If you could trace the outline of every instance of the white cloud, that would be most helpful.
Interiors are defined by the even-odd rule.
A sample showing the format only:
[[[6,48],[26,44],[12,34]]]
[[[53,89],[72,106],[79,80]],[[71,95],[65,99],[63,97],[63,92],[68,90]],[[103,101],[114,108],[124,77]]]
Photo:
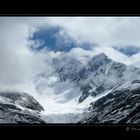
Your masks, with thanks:
[[[93,53],[91,54],[97,54],[101,52],[103,52],[109,56],[111,58],[116,61],[118,61],[127,64],[137,64],[137,67],[140,62],[139,57],[140,59],[139,54],[129,57],[113,49],[112,46],[121,47],[131,46],[135,46],[140,47],[140,17],[60,17],[52,17],[48,18],[48,23],[52,25],[58,25],[64,27],[68,34],[75,39],[79,43],[87,41],[94,43],[98,45],[94,50],[89,53],[90,56],[91,52]],[[82,53],[80,50],[78,51],[75,49],[74,51],[77,53]],[[81,54],[77,54],[78,56]]]
[[[96,54],[103,53],[104,53],[108,56],[110,56],[108,57],[112,59],[112,60],[120,62],[128,65],[131,64],[130,58],[129,57],[125,55],[120,52],[119,52],[116,50],[110,47],[98,47],[100,48],[95,48],[94,50]]]
[[[110,47],[114,46],[121,47],[131,46],[135,46],[140,47],[140,17],[45,17],[40,19],[38,18],[34,18],[34,21],[36,21],[36,24],[32,22],[32,25],[38,27],[42,26],[44,27],[49,25],[54,26],[58,26],[58,25],[64,28],[67,33],[79,43],[81,43],[87,41],[97,44],[97,45],[101,47],[96,48],[97,53],[98,52],[103,52],[105,53],[113,59],[117,61],[122,62],[126,64],[131,64],[136,62],[137,61],[139,61],[139,56],[137,60],[136,59],[136,57],[134,60],[135,55],[132,57],[128,57]],[[64,39],[66,35],[62,33],[61,36],[65,35],[64,36]],[[76,49],[74,51],[79,52]]]
[[[140,38],[139,40],[140,34],[140,18],[138,17],[68,17],[50,17],[47,22],[53,25],[58,25],[62,26],[66,29],[69,34],[77,40],[81,42],[86,41],[88,41],[99,44],[101,46],[105,46],[116,45],[120,46],[131,45],[135,45],[140,46]]]
[[[140,38],[139,40],[140,32],[140,17],[23,17],[25,18],[20,17],[12,18],[11,16],[10,21],[12,20],[17,21],[22,24],[26,24],[28,27],[32,27],[32,32],[40,27],[44,27],[47,28],[50,26],[58,26],[58,25],[64,28],[71,37],[76,39],[77,41],[81,42],[88,41],[90,42],[99,44],[101,46],[105,46],[107,47],[111,45],[116,45],[120,46],[133,45],[140,46]]]
[[[8,88],[12,87],[25,83],[31,79],[33,75],[37,73],[40,71],[45,67],[42,61],[43,60],[41,55],[38,55],[31,52],[28,48],[28,42],[29,30],[27,25],[11,17],[7,18],[1,17],[0,20],[0,87],[2,88],[6,87]]]
[[[41,27],[47,28],[50,26],[59,26],[63,27],[66,31],[72,38],[76,39],[76,41],[81,42],[90,41],[88,42],[96,43],[101,46],[105,46],[107,47],[112,45],[119,46],[133,45],[140,46],[140,38],[139,40],[140,32],[140,17],[26,17],[22,18],[18,17],[13,19],[15,20],[23,24],[23,23],[29,26],[30,27],[32,27],[33,31],[36,30]],[[65,36],[65,34],[60,34]]]
[[[127,64],[131,64],[139,61],[139,55],[131,57],[128,57],[111,48],[110,46],[120,46],[133,45],[140,46],[140,17],[0,17],[0,87],[13,87],[21,84],[26,83],[35,75],[40,72],[45,70],[51,71],[50,67],[44,65],[43,60],[46,58],[50,59],[48,58],[57,57],[62,54],[57,53],[55,57],[56,53],[52,52],[44,54],[40,53],[34,53],[28,49],[28,45],[33,42],[29,42],[28,37],[31,36],[37,30],[41,27],[47,28],[50,26],[60,26],[64,28],[67,34],[69,34],[73,38],[79,43],[87,41],[98,44],[100,46],[95,49],[93,47],[93,51],[90,51],[77,48],[72,50],[68,55],[78,56],[80,60],[82,57],[86,57],[87,55],[91,56],[101,52],[104,52],[114,60],[122,62]],[[42,42],[36,42],[35,46]],[[66,34],[61,33],[62,36]]]

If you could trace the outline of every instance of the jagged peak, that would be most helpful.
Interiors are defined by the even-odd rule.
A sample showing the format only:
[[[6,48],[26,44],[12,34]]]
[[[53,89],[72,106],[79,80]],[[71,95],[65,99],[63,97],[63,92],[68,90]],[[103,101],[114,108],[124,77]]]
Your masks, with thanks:
[[[94,56],[93,58],[96,59],[94,58],[99,59],[103,59],[101,60],[109,58],[103,53],[100,53],[100,54]]]
[[[109,57],[104,54],[105,53],[100,53],[100,54],[94,56],[89,62],[89,64],[91,64],[103,62],[108,60],[111,61],[111,59],[107,58]]]

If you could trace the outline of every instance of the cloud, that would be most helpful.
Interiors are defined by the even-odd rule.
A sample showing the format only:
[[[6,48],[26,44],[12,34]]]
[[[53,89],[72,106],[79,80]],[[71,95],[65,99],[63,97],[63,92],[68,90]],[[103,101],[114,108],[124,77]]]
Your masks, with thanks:
[[[78,42],[84,42],[88,41],[99,45],[108,47],[109,46],[125,46],[129,45],[134,46],[139,46],[140,48],[140,38],[139,40],[140,32],[140,17],[23,17],[17,17],[12,19],[16,20],[22,24],[24,24],[23,23],[30,27],[33,31],[31,32],[34,32],[34,30],[38,30],[41,28],[47,28],[54,27],[58,26],[63,28],[66,32],[62,32],[60,33],[65,39],[66,33],[68,34]]]
[[[6,17],[8,18],[1,17],[0,20],[0,88],[8,88],[12,87],[25,83],[27,83],[31,78],[45,67],[42,61],[43,60],[41,55],[31,52],[28,48],[28,37],[30,33],[29,32],[28,25],[23,23],[19,20],[15,20],[14,18]]]
[[[40,19],[38,18],[34,18],[34,21],[36,21],[36,24],[32,22],[32,25],[37,28],[44,27],[44,28],[48,26],[51,27],[59,26],[63,28],[63,32],[61,32],[61,37],[65,38],[69,36],[75,40],[77,44],[83,44],[86,42],[93,44],[96,44],[96,49],[94,49],[94,45],[93,46],[94,51],[100,52],[104,52],[105,53],[114,60],[117,61],[127,64],[132,64],[139,60],[134,59],[135,55],[133,57],[129,56],[129,57],[124,54],[126,53],[120,52],[118,51],[113,48],[114,46],[119,49],[122,48],[126,49],[132,46],[139,48],[140,48],[140,38],[139,40],[140,32],[140,18],[138,17],[45,17]],[[73,50],[76,51],[76,49]],[[135,54],[137,54],[136,51]]]
[[[51,17],[49,18],[48,19],[49,23],[53,25],[59,25],[64,27],[70,35],[76,39],[76,40],[81,42],[88,41],[98,44],[102,46],[111,46],[113,45],[118,46],[135,45],[140,46],[140,42],[139,38],[140,34],[140,18],[138,17],[66,17],[60,17],[62,18],[56,17]]]
[[[116,50],[111,47],[114,46],[125,46],[129,45],[140,47],[140,18],[138,17],[0,17],[0,88],[5,87],[9,88],[14,86],[27,84],[35,75],[43,71],[49,72],[51,71],[51,67],[44,65],[44,60],[49,62],[52,57],[61,56],[61,54],[57,53],[44,51],[38,53],[31,51],[29,47],[32,44],[35,48],[44,43],[39,41],[29,40],[29,37],[32,37],[35,32],[42,28],[47,28],[59,26],[59,27],[63,28],[63,32],[60,32],[60,36],[69,44],[69,37],[75,40],[77,44],[82,44],[86,42],[97,44],[96,48],[95,46],[91,47],[91,50],[85,50],[81,48],[73,48],[68,54],[83,60],[88,60],[87,56],[92,56],[101,52],[103,52],[114,60],[127,64],[138,63],[139,59],[139,55],[134,55],[133,57],[129,57]]]
[[[137,55],[136,51],[133,56],[128,56],[123,53],[118,51],[113,48],[114,46],[119,49],[120,48],[128,48],[128,50],[130,46],[134,46],[135,47],[140,48],[140,38],[139,40],[140,34],[140,17],[60,17],[52,17],[48,18],[49,24],[53,25],[62,26],[68,34],[72,37],[79,43],[83,43],[87,41],[91,43],[98,45],[94,48],[93,46],[93,51],[90,51],[94,54],[98,54],[97,53],[103,52],[107,55],[112,59],[126,64],[128,65],[132,64],[133,65],[139,66],[139,52]]]

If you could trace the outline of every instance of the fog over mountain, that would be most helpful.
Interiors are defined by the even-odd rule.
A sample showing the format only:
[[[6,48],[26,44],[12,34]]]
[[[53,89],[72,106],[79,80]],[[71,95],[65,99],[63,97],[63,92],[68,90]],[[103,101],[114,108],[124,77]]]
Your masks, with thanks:
[[[140,34],[139,25],[140,17],[0,17],[0,123],[83,123],[89,123],[94,124],[107,123],[139,123],[139,108],[140,68],[140,42],[139,38]]]

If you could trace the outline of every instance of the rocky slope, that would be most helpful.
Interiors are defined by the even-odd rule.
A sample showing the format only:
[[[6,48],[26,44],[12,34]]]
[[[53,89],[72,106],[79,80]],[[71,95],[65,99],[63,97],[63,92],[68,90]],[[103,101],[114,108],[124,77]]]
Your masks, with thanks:
[[[132,84],[127,87],[120,89],[116,89],[105,96],[96,101],[91,103],[91,108],[90,106],[89,111],[90,113],[85,114],[85,118],[81,121],[78,123],[95,124],[139,124],[140,122],[140,84],[138,81],[134,81]]]
[[[23,124],[29,124],[27,123],[34,124],[42,124],[46,123],[40,118],[40,111],[44,110],[42,106],[31,96],[26,93],[12,92],[0,92],[0,123],[9,123],[16,124],[14,123]]]

